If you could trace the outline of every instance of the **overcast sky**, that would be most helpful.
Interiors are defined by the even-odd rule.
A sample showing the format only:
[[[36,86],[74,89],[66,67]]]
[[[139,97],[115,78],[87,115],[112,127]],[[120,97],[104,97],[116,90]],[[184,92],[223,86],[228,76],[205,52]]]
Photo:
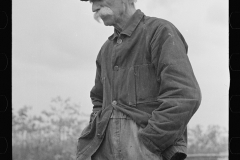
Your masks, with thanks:
[[[63,98],[71,97],[73,103],[81,103],[81,111],[90,114],[92,107],[91,101],[89,95],[94,84],[95,68],[95,60],[101,46],[113,32],[113,27],[107,27],[102,24],[97,23],[93,18],[93,14],[91,10],[91,4],[88,2],[81,2],[78,0],[12,0],[13,7],[12,20],[13,27],[12,30],[12,77],[12,102],[14,110],[17,110],[25,105],[29,105],[33,107],[34,113],[38,113],[42,110],[48,109],[51,99],[59,95]],[[190,127],[199,124],[205,126],[212,124],[216,124],[228,128],[228,94],[230,78],[228,68],[228,0],[139,0],[136,4],[136,9],[141,9],[146,15],[165,19],[171,22],[180,30],[189,46],[188,55],[202,92],[202,101],[199,109],[189,123]]]

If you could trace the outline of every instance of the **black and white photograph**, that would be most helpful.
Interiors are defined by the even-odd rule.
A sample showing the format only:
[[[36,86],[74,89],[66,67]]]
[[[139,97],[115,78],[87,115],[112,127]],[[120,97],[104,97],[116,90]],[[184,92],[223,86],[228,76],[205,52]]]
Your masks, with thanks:
[[[228,52],[229,46],[229,29],[228,0],[219,0],[12,0],[12,154],[13,160],[228,160],[229,142],[229,106],[228,93],[230,85]]]

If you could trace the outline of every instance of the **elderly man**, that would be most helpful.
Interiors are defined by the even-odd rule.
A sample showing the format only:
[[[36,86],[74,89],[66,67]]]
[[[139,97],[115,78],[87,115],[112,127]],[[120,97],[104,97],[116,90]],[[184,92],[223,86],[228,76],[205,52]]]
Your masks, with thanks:
[[[114,27],[114,32],[103,45],[97,57],[96,63],[97,69],[96,73],[95,84],[90,93],[93,105],[93,109],[88,126],[84,129],[78,141],[77,152],[77,160],[182,160],[186,158],[187,140],[187,124],[198,108],[201,100],[201,92],[187,55],[188,47],[182,35],[176,27],[171,23],[163,19],[146,16],[143,12],[135,9],[135,0],[90,0],[96,21],[101,18],[105,25]]]

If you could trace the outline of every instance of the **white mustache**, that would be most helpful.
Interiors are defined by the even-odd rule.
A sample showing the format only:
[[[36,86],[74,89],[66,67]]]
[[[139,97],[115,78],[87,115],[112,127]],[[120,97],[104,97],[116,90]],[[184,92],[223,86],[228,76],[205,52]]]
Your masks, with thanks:
[[[104,7],[99,10],[99,11],[94,13],[94,19],[99,22],[100,22],[100,20],[101,16],[112,15],[113,15],[113,11],[109,8],[108,7]]]

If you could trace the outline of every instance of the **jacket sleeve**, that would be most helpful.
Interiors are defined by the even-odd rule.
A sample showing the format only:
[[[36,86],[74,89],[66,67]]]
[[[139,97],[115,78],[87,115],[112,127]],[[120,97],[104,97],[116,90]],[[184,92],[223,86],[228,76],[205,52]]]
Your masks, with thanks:
[[[159,26],[155,32],[151,42],[151,51],[152,61],[156,67],[157,80],[160,84],[159,94],[157,99],[159,102],[159,107],[152,112],[152,116],[148,121],[148,125],[141,131],[140,131],[138,135],[141,141],[153,152],[157,153],[162,152],[167,148],[175,143],[183,134],[189,121],[193,115],[197,110],[200,104],[201,100],[201,94],[199,86],[193,72],[191,65],[187,56],[187,51],[188,47],[184,39],[179,31],[171,24],[166,24]]]
[[[95,84],[90,92],[90,97],[92,101],[93,107],[93,112],[97,112],[98,111],[102,108],[103,94],[103,89],[101,77],[101,51],[100,51],[97,57],[96,63],[96,67],[97,69],[96,68]]]

